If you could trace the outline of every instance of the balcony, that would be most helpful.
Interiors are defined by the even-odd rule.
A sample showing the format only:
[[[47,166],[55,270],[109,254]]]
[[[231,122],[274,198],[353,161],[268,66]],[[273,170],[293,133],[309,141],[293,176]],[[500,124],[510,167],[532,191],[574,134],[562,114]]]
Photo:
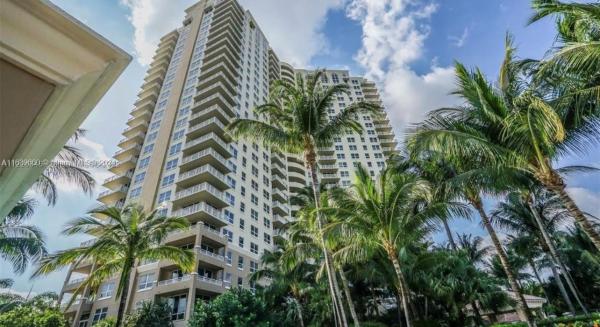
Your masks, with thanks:
[[[306,176],[307,175],[302,174],[292,171],[288,171],[288,178],[290,182],[295,182],[303,184],[305,184],[307,179]]]
[[[290,181],[289,185],[289,189],[290,193],[294,194],[295,193],[299,193],[303,191],[303,189],[308,185],[304,182],[300,183],[298,182]]]
[[[153,112],[155,105],[155,101],[154,101],[149,100],[142,103],[140,103],[130,112],[131,116],[135,117],[140,116],[151,116]]]
[[[65,285],[62,291],[66,293],[71,293],[77,290],[87,278],[88,277],[80,277],[82,278],[78,278],[71,280],[65,284]]]
[[[204,165],[209,164],[219,170],[225,174],[230,172],[230,169],[227,167],[226,162],[227,159],[217,152],[211,148],[210,148],[192,154],[187,156],[183,157],[180,166],[180,172]]]
[[[129,187],[127,186],[122,186],[114,190],[108,190],[100,193],[97,199],[101,202],[106,203],[110,203],[115,202],[121,199],[124,199],[127,193]]]
[[[229,100],[220,93],[219,93],[203,98],[196,98],[195,106],[202,109],[215,105],[217,105],[224,110],[229,111],[230,115],[235,115],[233,108],[235,105],[235,101],[232,100],[234,99],[228,96]]]
[[[123,135],[128,138],[135,135],[140,132],[144,133],[147,131],[148,127],[148,123],[146,122],[141,122],[136,125],[129,127],[123,131],[122,135]]]
[[[221,190],[225,190],[229,188],[229,186],[226,182],[226,178],[224,174],[223,174],[213,167],[208,164],[179,174],[176,182],[179,187],[189,187],[189,186],[205,182],[208,182],[213,185],[217,188]]]
[[[333,155],[335,152],[333,147],[320,147],[322,148],[318,148],[318,153],[322,155]]]
[[[272,165],[271,169],[272,173],[281,177],[284,178],[286,177],[286,174],[284,170],[280,166],[276,165]]]
[[[287,188],[287,183],[285,179],[276,175],[274,175],[272,181],[272,186],[275,188],[285,191],[287,191],[288,187]]]
[[[86,298],[76,299],[68,308],[67,306],[68,302],[64,303],[61,303],[60,308],[65,314],[75,314],[78,312],[87,312],[91,310],[92,306],[92,302]]]
[[[289,209],[287,208],[287,204],[274,200],[272,203],[273,207],[272,206],[273,212],[274,214],[278,215],[287,216],[289,213]]]
[[[322,183],[330,184],[332,183],[336,183],[339,181],[340,177],[336,174],[322,174],[321,179]]]
[[[227,143],[220,137],[216,133],[210,133],[195,139],[188,139],[184,146],[183,151],[184,155],[190,154],[195,152],[209,148],[212,148],[224,157],[227,158],[231,158],[231,154],[229,151]]]
[[[120,161],[115,165],[108,169],[112,172],[117,175],[121,175],[126,173],[128,171],[135,168],[137,161],[137,156],[129,156]]]
[[[275,214],[274,216],[273,214],[273,227],[276,228],[281,228],[288,224],[291,221],[285,216],[283,216]]]
[[[222,82],[218,82],[213,84],[208,88],[204,89],[198,91],[195,100],[206,99],[214,95],[219,95],[225,103],[224,104],[228,106],[232,107],[236,105],[235,94],[236,94],[235,90],[231,90],[229,86]]]
[[[282,156],[274,152],[271,158],[272,163],[273,163],[285,169],[286,165],[286,164]]]
[[[110,189],[114,189],[122,185],[131,183],[130,182],[133,174],[130,170],[128,172],[108,178],[104,181],[103,186]]]
[[[202,289],[203,290],[216,293],[221,293],[225,290],[224,288],[224,284],[223,280],[219,279],[215,279],[204,276],[197,276],[198,287]]]
[[[193,114],[189,118],[188,120],[190,124],[194,124],[208,120],[213,118],[217,118],[222,122],[228,122],[235,117],[221,109],[218,105],[215,105],[210,107],[202,109],[196,110],[192,110]]]
[[[146,112],[142,112],[140,115],[134,116],[133,116],[127,120],[127,125],[130,126],[134,126],[144,122],[147,123],[150,121],[151,116],[151,112],[149,111],[144,111]]]
[[[204,263],[207,264],[213,268],[220,269],[224,269],[225,267],[225,260],[224,256],[217,253],[211,252],[201,248],[198,246],[196,246],[196,250],[198,255],[198,260],[199,260]]]
[[[379,132],[378,135],[379,139],[394,139],[395,136],[394,133],[390,132],[382,131],[384,132]]]
[[[202,232],[202,238],[205,239],[209,239],[223,246],[227,245],[228,241],[227,237],[223,234],[217,229],[213,228],[208,225],[203,223],[199,223],[200,227],[201,227],[200,231]]]
[[[194,124],[190,123],[190,127],[188,129],[187,134],[186,134],[188,138],[193,138],[209,133],[213,133],[224,139],[230,141],[231,137],[225,131],[226,126],[217,118],[211,118],[198,124]]]
[[[326,173],[334,173],[338,171],[338,166],[336,165],[319,165],[319,171],[325,174]]]
[[[320,163],[327,164],[335,163],[337,159],[336,158],[335,156],[318,156],[318,160]]]
[[[383,153],[387,156],[389,156],[395,153],[396,152],[395,147],[382,147],[382,149]]]
[[[135,134],[120,140],[118,144],[118,146],[124,149],[142,143],[145,137],[145,133],[143,132],[139,132]]]
[[[142,148],[140,144],[133,144],[128,147],[121,150],[117,151],[113,157],[117,160],[121,160],[126,158],[130,156],[138,156]]]
[[[164,293],[168,293],[184,289],[189,288],[191,283],[190,283],[192,279],[192,275],[187,274],[180,277],[164,280],[158,281],[157,286],[157,293],[161,294]]]
[[[219,190],[212,185],[206,182],[196,185],[195,186],[188,188],[182,190],[177,192],[173,201],[172,201],[174,206],[185,206],[193,203],[197,201],[206,201],[212,205],[218,208],[222,208],[228,206],[228,203],[225,201],[223,192]]]
[[[282,202],[287,203],[288,199],[288,197],[282,191],[274,189],[272,193],[272,198],[275,200],[281,201]]]
[[[221,227],[225,226],[229,223],[225,219],[222,212],[218,209],[206,203],[201,202],[180,209],[171,213],[175,216],[186,218],[192,222],[196,222],[200,221],[205,222],[211,225]]]

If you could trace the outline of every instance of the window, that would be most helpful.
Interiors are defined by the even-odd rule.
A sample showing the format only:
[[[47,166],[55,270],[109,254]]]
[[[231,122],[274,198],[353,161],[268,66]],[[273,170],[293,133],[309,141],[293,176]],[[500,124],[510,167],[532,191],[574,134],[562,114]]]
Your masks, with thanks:
[[[231,224],[235,223],[234,222],[234,214],[228,210],[226,209],[225,208],[224,213],[225,217],[227,221]]]
[[[97,323],[97,322],[105,319],[107,315],[108,309],[108,307],[103,307],[105,308],[98,308],[94,313],[92,324],[93,325]]]
[[[271,244],[271,237],[268,233],[264,233],[264,242],[268,244]]]
[[[157,137],[158,132],[157,134],[157,132],[153,132],[149,134],[148,135],[146,139],[146,142],[149,142],[155,140]]]
[[[240,219],[239,224],[239,228],[243,230],[245,229],[245,221],[244,219]]]
[[[341,153],[339,153],[336,155],[337,159],[345,159],[345,154]]]
[[[341,171],[340,173],[341,177],[349,177],[349,172],[347,171]]]
[[[357,149],[357,146],[355,145],[350,145],[349,148],[349,150],[354,151],[358,150]]]
[[[352,159],[359,159],[359,154],[357,153],[352,153],[351,156]]]
[[[135,175],[134,179],[133,184],[137,184],[143,181],[145,177],[145,172],[141,172],[141,173]]]
[[[172,309],[171,314],[171,320],[181,320],[185,318],[185,314],[187,303],[187,294],[183,294],[181,295],[169,297],[167,302],[171,308]]]
[[[258,221],[258,212],[253,209],[251,209],[251,218],[256,221]]]
[[[251,235],[255,237],[258,237],[259,232],[257,227],[253,225],[251,225]]]
[[[158,198],[158,202],[159,204],[165,202],[165,201],[169,201],[171,196],[171,191],[167,191],[167,192],[160,193]]]
[[[258,254],[259,249],[257,244],[256,244],[252,242],[250,244],[250,251],[255,254]]]
[[[244,238],[240,236],[238,240],[238,246],[241,248],[245,247],[244,246]]]
[[[180,152],[181,150],[181,143],[177,143],[177,144],[171,146],[169,150],[169,156],[174,155]]]
[[[270,228],[271,224],[271,223],[270,219],[266,218],[263,218],[263,224],[266,228]]]
[[[90,314],[88,313],[86,313],[81,315],[80,320],[78,326],[79,327],[87,327],[88,325]]]
[[[243,286],[243,279],[242,277],[238,277],[237,282],[238,286],[241,287]]]
[[[243,270],[244,266],[244,258],[241,256],[239,256],[238,259],[238,268],[239,270]]]
[[[174,160],[169,160],[166,164],[166,170],[171,170],[176,168],[177,167],[178,159],[172,159]]]
[[[165,187],[170,185],[173,184],[173,183],[175,179],[175,174],[171,174],[171,175],[166,176],[162,179],[161,186],[161,187]]]
[[[152,151],[154,147],[154,144],[150,144],[150,145],[145,146],[143,150],[143,154],[146,154]]]
[[[144,168],[148,166],[150,159],[150,157],[146,157],[148,158],[141,159],[139,164],[139,168]]]
[[[173,140],[178,140],[182,138],[184,136],[185,132],[184,130],[182,130],[175,132],[173,135]]]
[[[227,237],[228,241],[228,242],[232,242],[233,240],[233,232],[228,230],[224,228],[223,227],[222,233]]]
[[[114,289],[115,283],[113,282],[109,282],[101,285],[99,291],[99,299],[109,298],[112,296]]]
[[[154,283],[154,278],[155,274],[153,273],[145,273],[147,274],[140,275],[138,278],[138,288],[137,286],[138,291],[140,290],[144,290],[152,288]]]
[[[254,261],[250,261],[250,272],[254,273],[255,272],[258,270],[258,263]]]
[[[226,200],[229,204],[233,206],[235,203],[235,196],[234,196],[228,192],[226,192],[225,195]]]

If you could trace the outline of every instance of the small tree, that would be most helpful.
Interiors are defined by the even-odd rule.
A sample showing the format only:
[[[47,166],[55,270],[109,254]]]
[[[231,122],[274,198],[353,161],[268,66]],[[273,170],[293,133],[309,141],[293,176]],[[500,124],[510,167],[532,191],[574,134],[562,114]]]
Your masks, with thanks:
[[[171,307],[166,302],[152,302],[148,301],[143,303],[142,307],[126,317],[124,324],[125,327],[172,327],[173,325],[171,318]]]
[[[217,297],[213,300],[209,302],[198,301],[195,306],[193,314],[188,323],[188,327],[264,327],[275,326],[272,322],[270,311],[263,299],[253,294],[248,290],[240,288],[235,288]]]

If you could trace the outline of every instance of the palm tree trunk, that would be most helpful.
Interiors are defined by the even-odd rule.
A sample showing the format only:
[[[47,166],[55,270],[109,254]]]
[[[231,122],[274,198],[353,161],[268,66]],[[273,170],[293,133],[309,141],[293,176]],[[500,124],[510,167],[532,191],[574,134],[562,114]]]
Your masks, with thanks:
[[[571,197],[566,191],[566,186],[561,176],[554,170],[552,170],[549,178],[544,178],[542,181],[546,187],[560,198],[571,215],[576,221],[584,232],[588,235],[595,247],[600,251],[600,235],[593,225],[579,208]]]
[[[556,272],[556,268],[554,265],[558,265],[574,297],[585,314],[589,314],[585,306],[582,302],[574,285],[568,275],[568,272],[565,267],[560,258],[552,240],[548,234],[546,229],[539,214],[532,204],[535,198],[535,194],[531,194],[528,205],[534,217],[542,235],[542,242],[543,240],[542,248],[546,251],[548,251],[554,264],[552,265],[553,273],[560,290],[571,312],[575,313],[575,309],[565,289],[561,279]]]
[[[323,232],[323,224],[322,217],[320,213],[320,184],[318,178],[316,166],[316,154],[313,149],[310,150],[305,153],[305,162],[311,176],[312,182],[312,186],[315,199],[315,205],[317,216],[317,224],[319,229],[321,245],[323,251],[325,264],[331,296],[335,311],[340,321],[339,322],[342,327],[347,327],[348,325],[342,301],[336,274],[332,264],[332,259],[330,254],[326,247]]]
[[[535,327],[536,324],[528,307],[525,299],[521,291],[521,289],[513,273],[513,271],[509,263],[507,255],[495,231],[490,222],[489,218],[486,214],[480,199],[478,197],[470,200],[472,206],[477,210],[486,229],[490,237],[498,255],[501,263],[506,275],[510,286],[512,290],[516,295],[517,311],[521,311],[529,327]]]
[[[445,231],[447,235],[448,241],[452,249],[455,250],[457,249],[457,246],[455,242],[450,228],[446,219],[442,219],[443,224]]]
[[[550,297],[548,295],[543,282],[539,274],[538,268],[537,270],[534,260],[530,257],[527,257],[527,260],[533,272],[536,279],[540,285],[544,294],[545,298],[549,301]]]
[[[555,280],[561,294],[570,311],[575,314],[575,308],[565,288],[559,273],[554,262],[552,263],[551,264],[551,270],[553,274]]]
[[[343,288],[349,308],[353,321],[355,327],[359,327],[361,325],[360,324],[355,308],[351,295],[351,293],[349,287],[348,281],[343,270],[343,269],[340,268],[339,270]]]
[[[121,327],[123,319],[128,298],[129,284],[130,277],[133,266],[134,259],[132,257],[131,261],[127,260],[124,266],[124,268],[121,274],[121,278],[118,284],[123,285],[121,293],[119,302],[119,306],[117,314],[115,326],[117,327]]]
[[[402,305],[404,312],[406,327],[412,327],[411,321],[409,304],[408,293],[408,289],[404,279],[398,259],[396,256],[396,251],[390,246],[388,250],[387,250],[389,258],[392,261],[398,281],[398,286],[397,288],[398,294],[402,301]]]

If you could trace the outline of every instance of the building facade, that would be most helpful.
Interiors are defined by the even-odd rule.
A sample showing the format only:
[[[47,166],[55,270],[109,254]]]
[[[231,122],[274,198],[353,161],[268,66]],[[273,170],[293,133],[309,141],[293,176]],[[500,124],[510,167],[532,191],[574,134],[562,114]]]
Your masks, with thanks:
[[[167,240],[169,244],[195,250],[196,256],[194,273],[184,274],[169,261],[140,262],[134,270],[129,287],[130,296],[126,310],[131,312],[145,300],[166,299],[173,307],[172,317],[176,325],[184,325],[197,299],[210,299],[232,287],[254,288],[247,277],[258,268],[262,251],[274,249],[274,238],[285,237],[285,225],[290,222],[294,208],[289,205],[289,195],[309,184],[309,179],[302,160],[298,157],[243,140],[235,141],[227,134],[225,127],[236,117],[255,118],[252,108],[267,101],[271,81],[281,78],[293,82],[297,75],[308,75],[310,71],[296,69],[280,61],[249,11],[245,11],[235,0],[202,0],[186,10],[183,26],[161,39],[119,145],[121,149],[113,157],[120,162],[110,169],[115,175],[103,183],[108,190],[100,194],[98,200],[106,205],[122,206],[131,203],[141,204],[147,209],[158,209],[163,214],[188,218],[192,225],[191,229],[170,235]],[[332,147],[318,150],[321,181],[326,184],[346,186],[351,183],[354,165],[362,164],[376,175],[396,146],[388,119],[383,115],[376,118],[366,115],[359,117],[365,128],[364,135],[350,134],[336,140]],[[116,277],[101,284],[94,299],[89,298],[90,290],[84,290],[83,295],[66,312],[76,326],[89,326],[95,321],[116,315],[118,304],[115,299]],[[380,102],[375,85],[362,78],[349,76],[347,71],[327,70],[321,82],[326,86],[344,82],[351,86],[351,94],[338,98],[330,113],[335,114],[354,101],[365,100]],[[95,268],[93,262],[84,262],[70,269],[63,288],[66,298],[76,290],[85,276]]]

